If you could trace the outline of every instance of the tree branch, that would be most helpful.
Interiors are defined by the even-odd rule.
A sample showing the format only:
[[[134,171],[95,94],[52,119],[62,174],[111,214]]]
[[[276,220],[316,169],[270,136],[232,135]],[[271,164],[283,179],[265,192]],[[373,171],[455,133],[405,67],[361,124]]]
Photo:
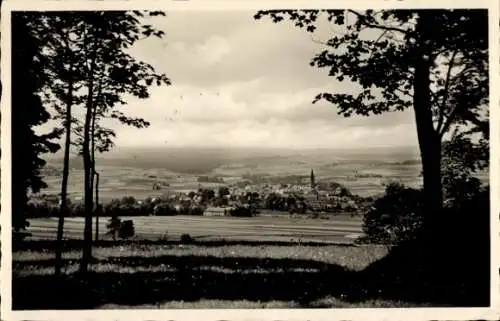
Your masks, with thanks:
[[[445,134],[451,125],[454,119],[457,114],[459,109],[459,105],[456,105],[450,113],[447,118],[443,126],[439,132],[438,133],[442,138],[444,134]]]
[[[355,11],[356,10],[349,9],[348,12],[355,14],[358,18],[358,19],[361,23],[362,24],[368,27],[378,29],[389,31],[395,31],[400,32],[404,34],[408,34],[408,31],[400,28],[389,26],[374,24],[366,22],[366,17],[363,15]]]
[[[413,97],[413,95],[405,92],[399,88],[396,88],[395,90],[403,94],[404,95],[411,97]]]
[[[442,130],[441,126],[443,126],[444,116],[444,106],[448,98],[449,87],[451,79],[451,72],[454,66],[454,61],[458,51],[456,48],[453,52],[448,65],[448,69],[445,82],[443,97],[440,105],[441,105],[439,116],[439,118],[437,128],[438,134],[439,132],[442,137],[441,129]]]

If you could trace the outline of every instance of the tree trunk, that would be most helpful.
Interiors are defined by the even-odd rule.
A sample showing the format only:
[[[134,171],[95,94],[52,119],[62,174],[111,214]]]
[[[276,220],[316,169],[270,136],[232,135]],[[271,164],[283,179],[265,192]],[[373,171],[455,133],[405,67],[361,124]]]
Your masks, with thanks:
[[[91,120],[90,133],[91,144],[90,149],[90,161],[91,165],[90,182],[90,187],[93,191],[94,187],[95,177],[96,173],[95,166],[95,128],[96,108],[96,102],[93,103],[93,104]],[[97,209],[97,204],[96,202],[93,208],[93,216],[96,215]]]
[[[96,217],[96,235],[95,237],[98,241],[98,215],[99,217],[98,208],[99,204],[98,199],[98,182],[99,181],[95,182],[95,177],[99,178],[99,174],[96,172],[95,165],[96,164],[95,159],[95,132],[96,126],[97,110],[101,94],[101,87],[102,85],[100,81],[97,91],[96,99],[93,105],[92,111],[91,130],[91,165],[92,163],[91,184],[92,188],[94,188],[94,183],[96,183],[95,186],[96,199],[95,206],[95,211],[94,213]]]
[[[430,87],[431,55],[426,48],[425,39],[425,35],[435,31],[432,30],[432,24],[426,22],[426,18],[425,14],[421,14],[417,26],[418,33],[424,37],[420,41],[421,45],[416,52],[414,66],[415,68],[413,90],[414,88],[414,96],[413,100],[417,131],[419,146],[421,154],[423,176],[424,198],[424,216],[425,234],[426,238],[432,239],[435,235],[434,228],[442,213],[443,198],[442,193],[441,170],[441,137],[434,127],[431,108]]]
[[[84,179],[84,202],[85,214],[84,237],[84,243],[81,263],[80,268],[80,272],[87,272],[89,263],[92,255],[92,224],[93,202],[93,188],[91,184],[91,177],[92,171],[90,154],[89,149],[89,126],[85,125],[85,130],[83,146]]]
[[[95,240],[98,241],[99,239],[99,217],[101,213],[100,208],[101,208],[99,202],[99,173],[95,172],[96,177],[95,182],[95,195],[96,211],[95,215],[96,217],[96,221]]]
[[[66,105],[65,130],[65,139],[64,160],[61,190],[61,200],[58,223],[57,234],[56,259],[55,274],[56,276],[61,274],[62,255],[62,246],[65,216],[68,214],[67,191],[69,172],[69,159],[71,139],[71,118],[72,120],[71,110],[73,99],[73,81],[71,77],[68,86],[68,95]]]
[[[93,211],[93,192],[92,179],[93,171],[90,147],[91,143],[91,126],[93,110],[94,74],[94,69],[95,61],[92,61],[92,66],[89,74],[88,89],[88,94],[86,106],[86,111],[84,127],[84,136],[82,149],[82,153],[84,168],[84,204],[85,212],[84,235],[84,242],[82,254],[82,259],[80,263],[80,272],[86,273],[92,256],[92,221]],[[97,49],[95,46],[94,53]]]
[[[84,235],[84,241],[82,257],[80,266],[80,270],[83,274],[88,271],[88,267],[92,254],[92,225],[93,203],[93,186],[91,185],[92,181],[91,174],[92,176],[92,168],[90,150],[90,124],[91,120],[92,88],[92,83],[89,86],[89,101],[87,105],[86,120],[85,118],[84,132],[83,149],[82,153],[84,168],[84,206],[85,212]]]

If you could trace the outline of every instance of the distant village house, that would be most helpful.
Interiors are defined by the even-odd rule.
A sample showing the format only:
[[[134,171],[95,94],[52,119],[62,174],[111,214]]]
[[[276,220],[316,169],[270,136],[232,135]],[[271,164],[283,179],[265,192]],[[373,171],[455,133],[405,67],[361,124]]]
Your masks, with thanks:
[[[227,207],[209,207],[204,211],[203,216],[229,216],[233,208]]]

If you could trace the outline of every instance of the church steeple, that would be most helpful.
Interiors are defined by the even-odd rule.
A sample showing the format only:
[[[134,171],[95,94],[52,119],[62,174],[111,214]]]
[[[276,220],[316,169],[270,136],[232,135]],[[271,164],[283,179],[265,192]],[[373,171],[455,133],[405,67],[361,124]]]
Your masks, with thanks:
[[[313,171],[311,168],[310,180],[311,188],[315,188],[316,184],[315,183],[315,176]]]

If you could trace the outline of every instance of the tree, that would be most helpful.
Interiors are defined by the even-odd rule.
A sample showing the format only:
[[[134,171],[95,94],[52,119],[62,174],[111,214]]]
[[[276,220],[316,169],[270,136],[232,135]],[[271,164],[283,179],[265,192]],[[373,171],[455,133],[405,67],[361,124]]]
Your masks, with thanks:
[[[215,197],[215,191],[212,189],[201,189],[201,194],[203,202],[211,202]]]
[[[469,200],[477,196],[481,188],[482,183],[475,175],[478,171],[485,170],[489,164],[489,144],[487,135],[480,138],[478,142],[474,142],[471,138],[460,134],[447,141],[443,145],[442,179],[445,201],[445,205],[456,207],[461,205],[464,201]]]
[[[128,94],[142,99],[150,97],[148,89],[151,85],[171,84],[164,74],[157,74],[152,66],[142,61],[138,61],[128,53],[127,49],[137,41],[151,36],[162,37],[165,33],[141,22],[145,15],[151,16],[162,15],[162,12],[109,12],[78,12],[56,13],[50,14],[66,21],[71,21],[74,28],[67,34],[65,40],[71,39],[72,43],[71,58],[78,67],[78,80],[82,87],[79,99],[73,103],[84,109],[84,118],[74,121],[73,133],[77,133],[77,138],[75,142],[79,147],[79,153],[82,157],[84,166],[84,202],[85,210],[84,245],[80,269],[83,273],[87,271],[92,249],[92,215],[94,211],[93,195],[95,171],[95,152],[105,152],[112,146],[112,138],[116,136],[113,130],[100,126],[99,120],[107,117],[116,119],[123,124],[139,127],[145,127],[149,125],[145,120],[124,115],[117,107],[126,103],[124,99]],[[70,79],[62,79],[57,79],[68,86]]]
[[[417,231],[420,229],[422,221],[422,191],[406,187],[399,183],[391,183],[386,186],[385,194],[381,197],[374,201],[370,209],[364,214],[363,221],[363,231],[365,235],[361,240],[366,240],[372,243],[376,243],[392,245],[410,240],[415,237]]]
[[[220,187],[219,188],[219,192],[218,190],[219,197],[223,197],[231,194],[230,193],[230,192],[228,187],[226,186],[222,186]]]
[[[38,14],[30,14],[36,36],[43,44],[43,58],[48,62],[45,68],[48,79],[44,86],[44,104],[52,107],[55,112],[51,118],[62,121],[62,126],[59,130],[65,134],[64,143],[64,155],[60,199],[60,206],[57,233],[56,260],[55,274],[59,275],[61,271],[62,242],[64,229],[64,219],[69,213],[67,193],[69,174],[69,162],[71,142],[71,125],[79,121],[72,116],[72,106],[82,102],[82,95],[76,95],[82,86],[83,77],[80,72],[82,65],[83,56],[76,45],[81,40],[80,36],[82,25],[81,21],[75,20],[69,15],[47,14],[42,15]]]
[[[452,128],[462,130],[480,119],[488,103],[488,22],[486,10],[369,10],[362,12],[351,10],[282,10],[278,11],[260,11],[255,16],[256,20],[267,14],[276,23],[288,18],[298,27],[314,34],[318,18],[322,14],[338,28],[343,27],[343,33],[334,35],[327,42],[320,42],[327,48],[312,59],[311,65],[320,68],[327,68],[330,75],[341,81],[348,79],[360,86],[357,93],[320,93],[313,101],[325,100],[337,106],[339,114],[349,117],[353,114],[367,116],[402,110],[412,107],[414,112],[423,171],[426,224],[431,228],[442,209],[441,158],[441,145],[443,138]],[[428,233],[430,237],[436,233]]]
[[[41,91],[48,79],[46,68],[47,62],[41,54],[43,44],[35,35],[35,25],[40,22],[30,15],[23,13],[12,13],[12,70],[11,74],[12,94],[12,123],[11,127],[12,147],[12,203],[12,226],[15,232],[26,228],[28,224],[25,217],[28,190],[35,193],[48,186],[43,180],[40,171],[47,162],[40,157],[44,154],[56,152],[60,147],[55,141],[62,133],[58,130],[53,130],[46,134],[37,134],[34,127],[44,124],[50,119],[50,115],[42,104]]]

